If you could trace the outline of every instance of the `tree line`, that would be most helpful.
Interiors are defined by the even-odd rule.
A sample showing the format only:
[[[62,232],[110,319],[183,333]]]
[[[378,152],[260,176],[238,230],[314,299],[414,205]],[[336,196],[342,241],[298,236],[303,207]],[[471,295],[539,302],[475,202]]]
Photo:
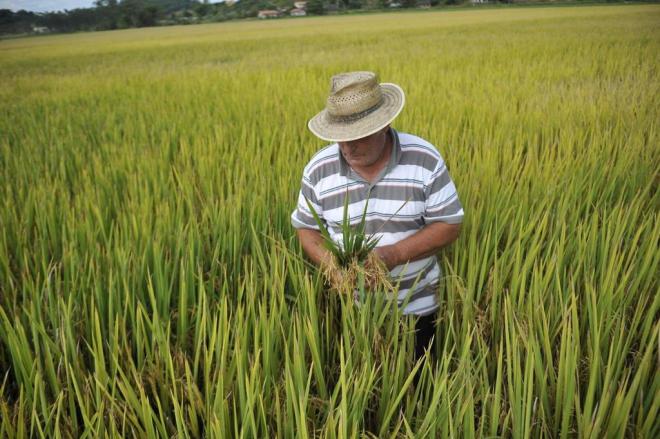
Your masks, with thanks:
[[[106,30],[176,24],[186,24],[256,17],[259,10],[278,10],[284,12],[292,8],[295,0],[244,0],[216,3],[194,0],[96,0],[93,7],[43,13],[38,13],[22,10],[15,12],[8,9],[0,9],[0,34],[23,34],[36,32],[64,32]],[[363,9],[381,9],[394,7],[411,8],[422,6],[452,5],[466,3],[471,0],[307,0],[306,14],[317,15]],[[515,0],[495,0],[505,4]]]

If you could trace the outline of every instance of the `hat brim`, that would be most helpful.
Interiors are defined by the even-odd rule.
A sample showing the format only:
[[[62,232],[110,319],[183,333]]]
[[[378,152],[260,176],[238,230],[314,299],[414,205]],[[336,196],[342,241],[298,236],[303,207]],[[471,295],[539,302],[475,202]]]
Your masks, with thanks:
[[[335,142],[345,142],[362,138],[370,135],[378,131],[392,122],[400,113],[405,103],[405,96],[403,91],[398,85],[390,83],[380,83],[383,97],[383,101],[378,109],[359,119],[349,122],[339,122],[331,118],[325,109],[309,120],[308,127],[312,133],[323,140]]]

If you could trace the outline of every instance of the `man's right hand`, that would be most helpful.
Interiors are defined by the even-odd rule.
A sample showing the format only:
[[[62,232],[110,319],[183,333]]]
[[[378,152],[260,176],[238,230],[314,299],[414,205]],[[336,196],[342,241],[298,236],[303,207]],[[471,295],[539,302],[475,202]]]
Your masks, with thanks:
[[[322,273],[326,279],[330,284],[331,287],[343,293],[339,290],[351,285],[347,285],[350,281],[347,274],[345,270],[340,267],[335,263],[331,259],[331,262],[322,261],[320,268]]]
[[[333,256],[329,250],[323,245],[324,241],[323,237],[319,231],[312,229],[299,228],[301,229],[297,229],[297,236],[305,253],[315,265],[320,266],[325,263],[329,263]]]

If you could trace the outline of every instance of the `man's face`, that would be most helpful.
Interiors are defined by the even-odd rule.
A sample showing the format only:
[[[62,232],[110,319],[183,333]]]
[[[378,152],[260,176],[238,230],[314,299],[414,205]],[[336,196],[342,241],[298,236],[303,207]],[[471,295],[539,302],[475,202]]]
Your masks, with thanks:
[[[384,154],[387,143],[386,142],[389,125],[381,130],[371,135],[359,139],[346,142],[338,142],[342,155],[350,166],[356,168],[362,168],[374,165],[381,157]]]

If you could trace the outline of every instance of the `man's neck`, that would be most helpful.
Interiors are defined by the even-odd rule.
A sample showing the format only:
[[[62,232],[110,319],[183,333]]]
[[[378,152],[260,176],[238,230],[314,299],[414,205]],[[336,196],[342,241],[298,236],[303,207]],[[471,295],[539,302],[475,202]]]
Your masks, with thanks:
[[[378,160],[370,166],[362,167],[353,167],[354,171],[367,181],[372,184],[389,162],[393,148],[393,142],[391,130],[388,130],[386,134],[385,145],[383,152]]]

